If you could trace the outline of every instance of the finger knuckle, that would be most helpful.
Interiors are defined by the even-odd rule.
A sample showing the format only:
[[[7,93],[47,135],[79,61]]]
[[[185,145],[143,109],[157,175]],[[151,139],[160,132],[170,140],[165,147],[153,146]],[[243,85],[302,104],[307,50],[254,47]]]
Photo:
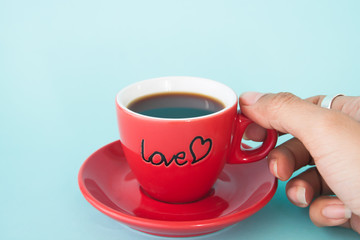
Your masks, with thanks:
[[[341,110],[343,112],[346,114],[347,114],[352,117],[358,121],[360,121],[360,97],[352,97],[354,98],[350,101],[344,104]]]
[[[272,114],[276,115],[282,113],[286,107],[292,104],[299,99],[294,94],[287,92],[281,92],[274,95],[273,96],[269,105],[269,112],[270,110]]]

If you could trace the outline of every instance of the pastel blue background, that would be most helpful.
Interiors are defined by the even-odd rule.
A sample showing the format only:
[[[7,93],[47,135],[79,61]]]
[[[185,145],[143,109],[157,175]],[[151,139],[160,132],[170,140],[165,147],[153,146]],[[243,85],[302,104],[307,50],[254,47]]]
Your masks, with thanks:
[[[358,95],[360,72],[360,2],[356,0],[331,1],[319,0],[279,1],[191,0],[176,1],[172,0],[133,1],[109,0],[100,1],[70,0],[44,1],[0,0],[0,166],[0,239],[163,239],[134,231],[100,213],[85,200],[78,189],[77,174],[82,163],[91,153],[108,143],[118,139],[114,102],[116,92],[130,83],[148,78],[172,75],[186,75],[210,78],[227,84],[237,92],[250,91],[272,92],[289,91],[305,98],[317,94],[343,93],[349,95]],[[359,235],[347,229],[333,228],[316,228],[308,218],[308,209],[300,209],[289,203],[284,193],[285,183],[280,183],[276,195],[266,207],[251,217],[227,229],[197,239],[358,239]]]

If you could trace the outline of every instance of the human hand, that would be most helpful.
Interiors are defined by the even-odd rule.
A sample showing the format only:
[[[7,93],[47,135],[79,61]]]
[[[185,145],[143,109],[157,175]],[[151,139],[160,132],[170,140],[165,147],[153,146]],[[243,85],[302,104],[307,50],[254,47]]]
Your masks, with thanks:
[[[239,101],[242,112],[256,123],[264,128],[275,129],[282,133],[289,133],[295,137],[269,152],[268,158],[270,171],[278,178],[284,181],[289,179],[294,171],[308,165],[316,165],[288,181],[286,188],[286,192],[290,201],[300,207],[306,207],[310,205],[309,214],[314,224],[318,226],[340,226],[349,227],[360,233],[360,118],[360,97],[337,97],[334,101],[331,110],[319,107],[324,96],[318,96],[303,100],[289,93],[269,94],[264,94],[248,92],[241,95]],[[260,141],[263,137],[259,128],[253,127],[246,132],[247,138]]]

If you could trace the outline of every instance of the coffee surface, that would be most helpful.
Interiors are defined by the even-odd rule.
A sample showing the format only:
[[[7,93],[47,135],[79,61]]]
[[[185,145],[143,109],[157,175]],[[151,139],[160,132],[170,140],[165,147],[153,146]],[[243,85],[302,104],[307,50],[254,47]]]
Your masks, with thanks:
[[[163,93],[150,95],[146,96],[136,99],[130,103],[127,107],[133,111],[147,116],[163,118],[187,118],[198,117],[214,113],[224,108],[224,104],[220,101],[214,98],[205,95],[189,93],[173,92],[171,93]]]

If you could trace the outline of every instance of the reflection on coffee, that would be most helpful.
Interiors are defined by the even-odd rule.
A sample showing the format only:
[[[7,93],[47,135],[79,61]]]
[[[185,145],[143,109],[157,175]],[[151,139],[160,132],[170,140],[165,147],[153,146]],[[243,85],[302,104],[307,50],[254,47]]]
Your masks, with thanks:
[[[225,108],[224,104],[218,100],[214,98],[205,95],[189,93],[175,92],[169,93],[164,93],[149,95],[136,99],[130,103],[127,107],[131,110],[138,113],[148,116],[162,118],[190,118],[203,116],[214,113],[221,110]]]

